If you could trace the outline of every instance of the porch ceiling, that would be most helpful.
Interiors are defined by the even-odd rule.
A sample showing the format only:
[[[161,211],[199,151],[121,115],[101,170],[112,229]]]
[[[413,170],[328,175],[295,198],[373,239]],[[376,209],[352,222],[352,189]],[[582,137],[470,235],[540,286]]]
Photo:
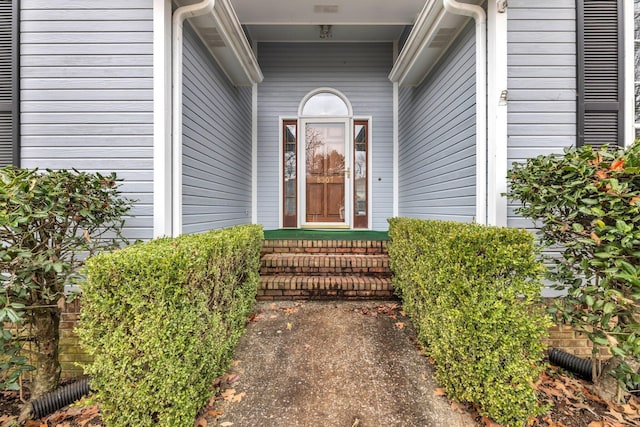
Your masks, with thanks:
[[[354,41],[358,42],[377,41],[393,41],[399,38],[405,26],[413,24],[426,0],[295,0],[263,0],[259,2],[252,0],[230,0],[240,21],[245,27],[254,41],[312,41],[335,42]],[[332,38],[320,39],[320,25],[332,25]]]

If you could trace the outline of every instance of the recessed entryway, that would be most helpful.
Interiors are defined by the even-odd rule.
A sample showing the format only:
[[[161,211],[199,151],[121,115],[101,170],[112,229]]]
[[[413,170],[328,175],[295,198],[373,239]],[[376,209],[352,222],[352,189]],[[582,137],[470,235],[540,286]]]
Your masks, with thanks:
[[[369,188],[370,155],[369,150],[369,120],[354,119],[349,101],[342,93],[328,88],[321,88],[308,93],[300,103],[298,118],[281,121],[282,149],[282,226],[288,228],[336,229],[369,228],[370,195]]]

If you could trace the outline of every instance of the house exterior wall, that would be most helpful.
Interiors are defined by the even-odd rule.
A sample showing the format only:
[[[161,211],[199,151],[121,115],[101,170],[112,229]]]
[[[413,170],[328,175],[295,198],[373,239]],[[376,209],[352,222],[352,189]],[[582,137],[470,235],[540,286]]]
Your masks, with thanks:
[[[152,28],[152,0],[74,0],[64,1],[38,0],[21,0],[21,165],[30,168],[75,168],[88,171],[115,172],[125,180],[121,187],[126,196],[137,201],[131,213],[136,217],[127,220],[125,235],[131,239],[147,239],[152,237],[153,163]]]
[[[462,221],[467,222],[472,221],[476,213],[475,162],[475,36],[473,24],[468,24],[441,60],[417,88],[401,88],[399,100],[399,215],[418,218]]]
[[[388,227],[386,219],[392,216],[393,210],[392,184],[393,88],[387,76],[392,66],[393,53],[392,43],[258,43],[258,60],[265,79],[258,87],[258,222],[268,229],[278,228],[280,215],[279,182],[281,175],[279,168],[279,118],[296,118],[301,100],[308,92],[321,87],[330,87],[344,93],[353,106],[354,117],[372,117],[371,127],[372,145],[369,152],[372,157],[372,187],[369,192],[373,200],[371,216],[373,229],[385,231]]]
[[[508,165],[542,154],[561,153],[563,149],[576,143],[576,21],[575,0],[510,0],[508,12],[508,154]],[[515,215],[513,205],[508,206],[508,227],[532,228],[532,221]]]
[[[237,88],[232,85],[190,26],[185,24],[184,40],[183,117],[182,218],[184,233],[198,232],[235,225],[249,223],[251,219],[251,88]]]

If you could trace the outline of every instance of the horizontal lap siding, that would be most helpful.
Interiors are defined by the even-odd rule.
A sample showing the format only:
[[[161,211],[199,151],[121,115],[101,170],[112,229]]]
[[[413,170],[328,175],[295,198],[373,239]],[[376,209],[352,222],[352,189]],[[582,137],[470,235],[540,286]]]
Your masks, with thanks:
[[[251,88],[234,88],[191,28],[185,26],[183,103],[183,160],[182,189],[183,233],[199,232],[250,222],[251,198]]]
[[[400,93],[399,124],[400,139],[399,154],[399,215],[427,219],[453,220],[471,222],[475,215],[475,60],[475,40],[473,27],[469,24],[421,85],[415,88],[401,88]]]
[[[122,189],[126,196],[137,201],[131,213],[136,216],[127,220],[125,234],[129,239],[150,239],[153,233],[153,132],[152,55],[153,45],[152,0],[21,0],[21,162],[24,167],[54,168],[75,168],[86,171],[115,172],[124,180]]]
[[[280,211],[278,188],[281,175],[279,169],[279,117],[297,118],[299,104],[304,96],[311,91],[320,87],[330,87],[344,93],[351,103],[355,117],[372,116],[372,126],[370,130],[372,138],[371,154],[372,158],[372,224],[374,229],[387,230],[387,219],[393,215],[392,178],[392,102],[393,92],[392,85],[387,76],[392,66],[392,45],[388,43],[259,43],[258,48],[259,63],[264,75],[264,81],[258,87],[258,221],[268,229],[278,228]]]
[[[508,12],[508,165],[542,154],[561,153],[563,149],[576,143],[576,29],[575,0],[510,0]],[[510,204],[508,210],[508,225],[512,227],[532,228],[532,222],[516,215],[514,205]]]

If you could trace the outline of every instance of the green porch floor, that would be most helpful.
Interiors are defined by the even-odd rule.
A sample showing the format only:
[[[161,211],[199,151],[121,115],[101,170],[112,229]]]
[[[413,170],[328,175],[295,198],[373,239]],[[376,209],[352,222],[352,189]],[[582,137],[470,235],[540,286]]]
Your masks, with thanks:
[[[264,236],[265,240],[356,240],[385,241],[389,241],[388,232],[384,231],[358,230],[319,230],[297,229],[279,229],[275,230],[264,230]]]

